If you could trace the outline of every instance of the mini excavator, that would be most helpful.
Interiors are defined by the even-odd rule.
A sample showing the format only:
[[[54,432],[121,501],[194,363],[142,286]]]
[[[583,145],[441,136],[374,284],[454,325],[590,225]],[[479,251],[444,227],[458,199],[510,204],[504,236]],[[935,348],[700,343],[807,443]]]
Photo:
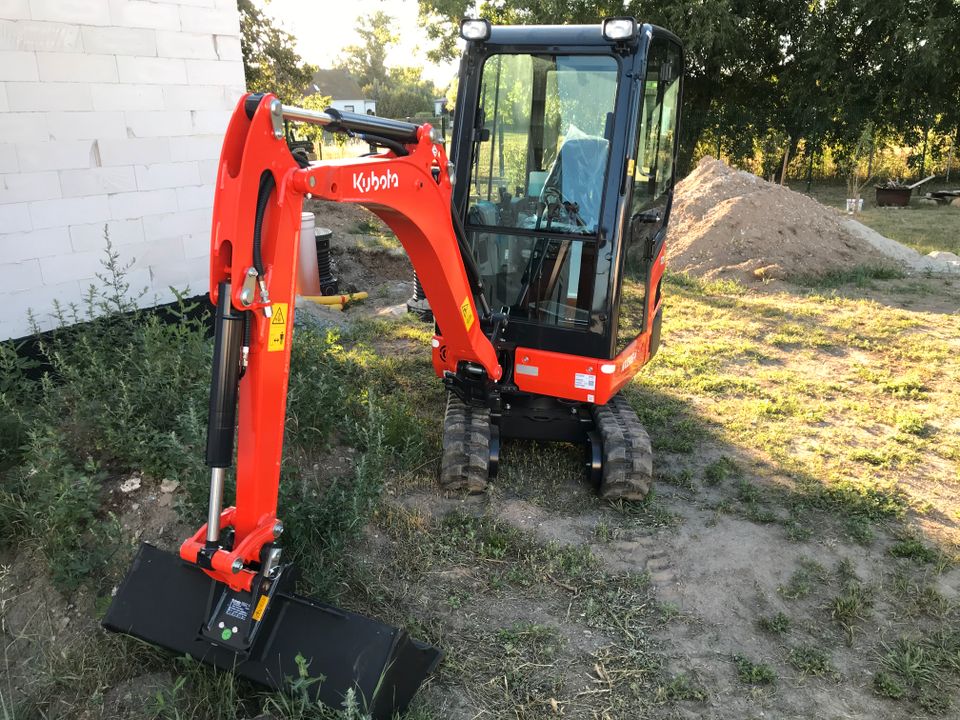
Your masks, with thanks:
[[[380,217],[401,241],[422,284],[436,323],[432,364],[447,388],[440,481],[448,491],[480,492],[497,469],[501,437],[576,442],[586,447],[586,472],[604,498],[632,500],[647,494],[652,472],[650,442],[636,414],[618,392],[657,351],[660,337],[666,230],[673,190],[683,63],[681,43],[668,31],[628,18],[611,18],[595,26],[493,26],[485,20],[464,20],[460,30],[467,47],[461,65],[450,161],[439,136],[431,127],[330,109],[320,112],[285,106],[272,94],[248,94],[239,101],[226,132],[217,176],[210,258],[210,298],[216,309],[206,460],[211,469],[208,520],[174,555],[144,543],[105,616],[104,625],[278,689],[297,676],[304,662],[318,682],[309,689],[315,698],[337,708],[351,688],[373,719],[381,720],[403,711],[442,654],[395,627],[294,594],[295,568],[282,562],[277,504],[293,325],[302,202],[309,197],[360,204]],[[363,140],[379,150],[361,158],[314,162],[291,153],[285,141],[285,123],[307,123]],[[627,269],[639,277],[643,312],[635,318],[621,312],[622,282]],[[235,504],[224,509],[225,476],[235,463]]]

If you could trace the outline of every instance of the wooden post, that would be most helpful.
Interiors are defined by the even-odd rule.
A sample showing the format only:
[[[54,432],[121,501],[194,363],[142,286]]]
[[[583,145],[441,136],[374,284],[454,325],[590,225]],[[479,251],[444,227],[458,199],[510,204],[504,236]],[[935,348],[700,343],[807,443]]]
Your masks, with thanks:
[[[791,137],[787,135],[786,145],[781,172],[780,184],[782,187],[785,183],[790,153],[790,149]]]

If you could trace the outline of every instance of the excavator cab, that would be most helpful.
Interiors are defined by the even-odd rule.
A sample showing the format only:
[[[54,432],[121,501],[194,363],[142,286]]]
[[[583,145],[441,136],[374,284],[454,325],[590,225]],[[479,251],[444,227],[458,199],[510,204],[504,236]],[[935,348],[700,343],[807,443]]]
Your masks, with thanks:
[[[481,324],[487,332],[496,332],[509,375],[487,413],[455,397],[449,402],[445,448],[464,448],[446,461],[441,478],[446,486],[479,490],[496,470],[501,436],[584,442],[589,470],[604,496],[635,498],[647,493],[650,471],[649,441],[630,407],[615,394],[658,350],[662,317],[661,281],[665,263],[664,242],[674,182],[683,57],[679,40],[666,30],[616,17],[596,26],[498,27],[468,19],[461,28],[468,45],[461,63],[451,155],[455,168],[454,202],[482,280],[484,299],[494,311]],[[627,271],[639,279],[644,298],[642,317],[625,317],[621,308],[621,284]],[[456,372],[443,358],[442,327],[434,349],[437,371]],[[628,461],[604,463],[604,444],[608,455],[628,455]],[[461,431],[463,415],[471,418],[470,431]],[[485,445],[489,461],[481,467]]]

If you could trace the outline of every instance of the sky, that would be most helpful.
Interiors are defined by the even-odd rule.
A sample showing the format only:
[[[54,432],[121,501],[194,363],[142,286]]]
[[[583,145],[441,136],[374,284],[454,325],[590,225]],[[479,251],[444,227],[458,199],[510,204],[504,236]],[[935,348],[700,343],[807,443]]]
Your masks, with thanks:
[[[418,26],[418,2],[414,0],[254,0],[278,25],[297,38],[297,52],[308,62],[323,68],[331,68],[341,58],[343,48],[360,42],[355,30],[357,18],[381,10],[394,17],[400,41],[387,57],[387,65],[423,66],[423,76],[444,90],[456,73],[457,63],[453,62],[436,65],[425,58],[429,43],[424,31]]]

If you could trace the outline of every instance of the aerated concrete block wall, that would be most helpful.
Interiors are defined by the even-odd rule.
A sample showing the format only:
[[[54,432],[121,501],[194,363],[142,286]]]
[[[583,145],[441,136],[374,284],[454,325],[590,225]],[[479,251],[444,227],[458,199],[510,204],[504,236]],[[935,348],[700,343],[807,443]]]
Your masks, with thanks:
[[[170,287],[205,293],[213,188],[221,141],[232,109],[244,89],[236,0],[0,0],[0,336],[0,340],[29,334],[28,310],[32,310],[43,330],[56,324],[50,315],[55,300],[65,305],[79,301],[102,268],[105,226],[122,261],[133,263],[128,279],[134,289],[148,288],[145,304],[171,300]]]

